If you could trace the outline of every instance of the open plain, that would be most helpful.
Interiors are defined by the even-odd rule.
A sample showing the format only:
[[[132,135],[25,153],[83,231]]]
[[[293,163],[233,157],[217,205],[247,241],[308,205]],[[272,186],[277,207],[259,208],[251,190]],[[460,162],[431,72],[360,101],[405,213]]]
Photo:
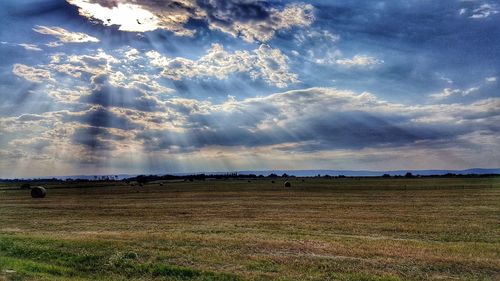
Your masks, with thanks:
[[[18,185],[4,184],[0,187],[0,280],[306,280],[500,280],[500,178],[482,178],[347,179],[299,178],[291,180],[292,188],[284,188],[281,178],[274,183],[268,178],[251,180],[212,180],[188,182],[154,182],[141,187],[118,182],[60,183],[46,184],[47,196],[42,199],[31,199],[28,190],[19,190]]]

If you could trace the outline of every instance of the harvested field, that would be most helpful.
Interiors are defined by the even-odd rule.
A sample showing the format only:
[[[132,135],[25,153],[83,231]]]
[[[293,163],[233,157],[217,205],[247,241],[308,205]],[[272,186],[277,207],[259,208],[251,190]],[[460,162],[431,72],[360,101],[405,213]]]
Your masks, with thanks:
[[[15,190],[9,185],[0,186],[0,280],[302,280],[500,280],[500,180],[495,178],[447,179],[348,179],[291,179],[291,188],[284,188],[282,180],[273,185],[270,180],[208,181],[153,183],[140,187],[117,183],[45,184],[47,195],[44,199],[32,199],[28,190]]]

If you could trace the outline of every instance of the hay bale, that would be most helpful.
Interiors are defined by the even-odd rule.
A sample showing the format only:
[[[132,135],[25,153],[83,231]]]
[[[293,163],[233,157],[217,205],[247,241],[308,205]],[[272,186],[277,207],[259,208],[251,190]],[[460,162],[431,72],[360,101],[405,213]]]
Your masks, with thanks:
[[[137,253],[133,252],[127,252],[123,254],[123,259],[128,259],[137,260],[139,257]]]
[[[46,189],[44,187],[38,186],[36,186],[31,188],[31,197],[34,198],[44,198],[46,195]]]
[[[287,181],[284,182],[284,187],[291,187],[291,183]]]
[[[273,180],[270,182],[274,184],[276,182]]]
[[[20,187],[20,189],[30,189],[31,187],[32,186],[28,183],[23,183]]]

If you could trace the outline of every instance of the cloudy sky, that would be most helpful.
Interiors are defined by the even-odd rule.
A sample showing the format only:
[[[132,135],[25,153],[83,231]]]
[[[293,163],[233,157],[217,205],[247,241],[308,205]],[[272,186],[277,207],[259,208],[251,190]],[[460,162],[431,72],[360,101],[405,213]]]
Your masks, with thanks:
[[[474,167],[500,167],[500,4],[493,0],[332,1],[191,0],[2,0],[0,6],[0,177],[84,174],[153,173],[279,169],[458,169]]]

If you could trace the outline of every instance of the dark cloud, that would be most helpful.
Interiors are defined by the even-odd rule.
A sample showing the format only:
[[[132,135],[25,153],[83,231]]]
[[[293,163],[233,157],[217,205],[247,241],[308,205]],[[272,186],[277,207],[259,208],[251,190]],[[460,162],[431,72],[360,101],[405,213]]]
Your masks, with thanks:
[[[110,133],[108,129],[103,128],[99,127],[83,127],[81,128],[77,128],[72,136],[72,140],[73,144],[82,145],[93,151],[100,150],[114,150],[115,146],[113,141],[120,141],[124,140],[124,136],[120,136]]]
[[[155,111],[159,110],[158,104],[156,100],[146,95],[145,92],[135,88],[127,88],[119,86],[114,86],[109,83],[109,76],[106,74],[96,75],[92,80],[93,88],[91,94],[80,98],[80,102],[96,105],[100,105],[104,107],[111,107],[130,108],[145,111]]]
[[[316,151],[342,149],[360,149],[372,147],[399,147],[422,142],[438,143],[444,139],[448,144],[457,137],[478,130],[490,131],[500,129],[487,121],[476,122],[480,118],[500,115],[500,110],[495,106],[496,102],[477,104],[475,109],[459,115],[457,110],[446,114],[447,118],[452,118],[453,122],[441,120],[434,111],[439,109],[431,109],[420,108],[409,111],[394,105],[381,103],[369,96],[357,96],[330,89],[311,89],[276,95],[266,98],[237,102],[229,110],[215,110],[204,113],[192,113],[192,107],[187,107],[181,112],[187,117],[183,132],[168,130],[143,131],[135,137],[143,142],[148,150],[167,149],[174,147],[188,147],[198,149],[209,146],[229,147],[233,146],[254,147],[297,143],[297,150]],[[474,127],[465,126],[463,121],[475,123]],[[427,122],[415,121],[427,117],[431,119]]]
[[[270,14],[269,11],[270,3],[265,1],[232,0],[221,1],[199,0],[197,2],[199,6],[205,10],[208,15],[210,21],[214,21],[224,25],[232,25],[235,20],[243,22],[254,21],[263,21],[269,18]]]
[[[131,130],[143,128],[143,126],[139,124],[135,123],[130,120],[125,116],[114,113],[105,108],[97,107],[98,108],[93,108],[82,113],[72,114],[67,114],[63,116],[62,120],[66,122],[76,122],[94,127],[110,128],[114,128],[126,130]]]

